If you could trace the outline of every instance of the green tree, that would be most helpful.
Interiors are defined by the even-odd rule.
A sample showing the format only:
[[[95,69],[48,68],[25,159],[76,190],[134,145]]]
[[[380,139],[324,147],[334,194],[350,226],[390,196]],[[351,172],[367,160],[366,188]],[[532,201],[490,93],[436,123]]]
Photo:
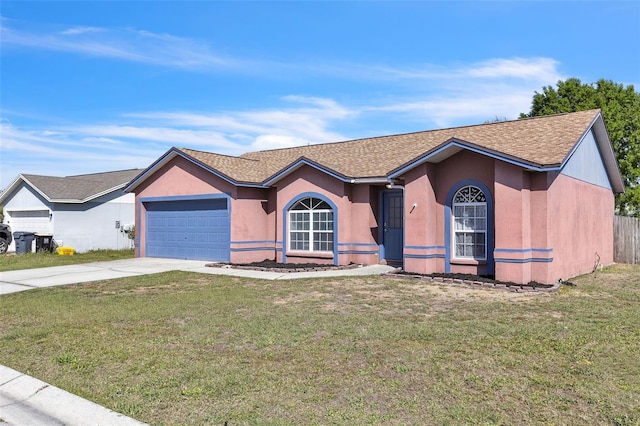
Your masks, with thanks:
[[[619,214],[640,216],[640,93],[636,92],[633,85],[625,86],[609,80],[602,79],[593,84],[583,83],[578,78],[571,78],[564,81],[559,81],[556,88],[549,86],[544,87],[542,93],[535,92],[530,112],[520,114],[521,118],[580,111],[599,108],[602,113],[617,160],[625,187],[625,193],[616,196],[616,210]]]

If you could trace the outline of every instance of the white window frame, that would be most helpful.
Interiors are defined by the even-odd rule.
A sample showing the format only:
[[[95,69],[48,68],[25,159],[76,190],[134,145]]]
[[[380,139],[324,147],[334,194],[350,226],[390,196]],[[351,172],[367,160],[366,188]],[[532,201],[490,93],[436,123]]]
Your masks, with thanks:
[[[334,212],[327,202],[319,198],[313,197],[306,197],[299,200],[290,207],[287,213],[287,251],[292,252],[317,253],[329,253],[333,254],[335,246],[334,235]],[[308,248],[292,247],[292,241],[294,245],[298,242],[308,244]],[[327,250],[315,249],[316,243],[321,246],[329,246]],[[292,234],[304,234],[302,239],[293,239]],[[324,236],[331,238],[324,241],[316,238]],[[307,208],[298,208],[302,206]]]
[[[452,235],[451,234],[452,242],[451,247],[453,259],[468,260],[486,261],[487,257],[488,243],[487,239],[488,235],[488,208],[486,200],[486,196],[480,188],[472,185],[467,185],[457,191],[453,198],[451,211]],[[476,241],[476,237],[483,234],[484,238],[483,249],[485,255],[481,256],[477,255],[475,251],[475,246],[479,245]],[[472,255],[458,255],[458,243],[471,248]],[[471,241],[458,242],[457,235],[471,235]],[[463,215],[457,215],[456,211],[461,211]],[[484,215],[480,214],[484,210]]]

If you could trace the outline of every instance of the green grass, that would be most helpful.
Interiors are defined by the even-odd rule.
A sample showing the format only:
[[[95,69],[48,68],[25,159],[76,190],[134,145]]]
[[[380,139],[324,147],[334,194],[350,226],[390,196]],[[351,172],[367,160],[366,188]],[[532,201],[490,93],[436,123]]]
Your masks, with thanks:
[[[35,253],[34,252],[17,255],[15,254],[8,254],[0,255],[0,272],[5,271],[27,269],[85,263],[100,261],[108,261],[129,258],[133,258],[134,254],[133,248],[123,250],[95,250],[82,253],[76,253],[72,256],[60,256],[56,253],[39,252]]]
[[[150,424],[300,424],[573,425],[640,425],[640,266],[620,265],[572,280],[574,287],[562,287],[558,293],[529,295],[371,277],[271,282],[179,272],[15,293],[0,297],[0,363],[31,375]]]

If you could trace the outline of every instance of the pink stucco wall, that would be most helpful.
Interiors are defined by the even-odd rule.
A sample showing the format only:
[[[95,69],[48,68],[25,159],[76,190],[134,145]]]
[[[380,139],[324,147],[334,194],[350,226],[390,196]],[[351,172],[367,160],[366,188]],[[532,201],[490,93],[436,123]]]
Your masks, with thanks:
[[[136,200],[152,197],[168,197],[225,193],[231,196],[230,206],[231,210],[231,261],[236,263],[258,261],[274,257],[274,249],[273,245],[275,226],[273,218],[275,213],[269,204],[270,195],[268,190],[237,187],[194,164],[180,157],[176,157],[155,173],[136,190]],[[136,229],[145,229],[146,212],[143,203],[136,202]],[[233,251],[234,246],[239,245],[234,243],[247,241],[271,241],[271,243],[258,243],[250,245],[259,250],[245,251]],[[144,232],[139,232],[140,237],[136,249],[136,255],[145,257],[145,237]],[[262,244],[264,250],[258,249]]]
[[[246,263],[272,259],[282,261],[287,239],[283,232],[284,207],[293,199],[304,193],[318,193],[329,199],[336,205],[339,221],[337,230],[338,260],[332,254],[315,254],[286,252],[287,263],[308,263],[347,264],[352,263],[374,264],[378,262],[377,223],[377,198],[379,189],[366,185],[353,185],[344,183],[311,167],[304,167],[283,178],[274,188],[266,189],[237,187],[194,164],[180,157],[176,157],[156,172],[137,189],[137,200],[152,197],[169,197],[225,193],[231,196],[231,261],[235,263]],[[137,229],[144,229],[146,213],[144,204],[136,203]],[[145,256],[145,232],[139,232],[140,238],[136,248],[138,256]]]
[[[553,258],[554,250],[549,240],[548,189],[553,179],[548,173],[528,172],[516,166],[501,162],[496,163],[495,202],[497,207],[495,215],[496,227],[495,261],[496,277],[501,280],[522,283],[533,281],[549,283],[548,270]]]
[[[614,196],[611,190],[591,184],[557,173],[532,173],[522,172],[519,177],[515,172],[505,173],[509,167],[502,165],[496,175],[496,225],[496,278],[506,281],[552,283],[560,279],[567,279],[592,270],[598,252],[602,265],[613,263],[613,224]],[[509,253],[500,251],[505,249],[515,250]]]
[[[531,262],[523,260],[531,256],[531,220],[532,215],[531,208],[530,176],[520,167],[500,161],[496,161],[495,168],[494,198],[495,202],[495,245],[494,249],[495,259],[495,274],[501,281],[526,282],[531,281]]]
[[[435,184],[438,165],[432,164],[425,164],[405,173],[405,197],[404,201],[405,215],[405,253],[404,267],[407,271],[424,274],[435,272],[443,272],[445,267],[444,226],[444,209],[442,204],[438,203]]]
[[[495,159],[464,150],[435,165],[428,163],[406,173],[405,178],[405,246],[412,247],[406,250],[405,268],[408,272],[423,273],[446,272],[446,250],[445,221],[451,218],[445,218],[447,195],[454,186],[465,181],[480,182],[492,191],[493,186]],[[482,261],[450,259],[449,265],[451,273],[461,273],[479,275],[487,273],[486,262]]]
[[[548,221],[549,227],[548,238],[553,249],[554,261],[550,264],[548,281],[556,281],[560,279],[566,279],[591,271],[596,261],[596,252],[600,257],[600,263],[604,265],[613,264],[613,226],[614,196],[611,190],[584,182],[564,175],[558,175],[550,186],[548,193],[549,202],[548,215]]]
[[[436,184],[438,201],[443,207],[446,203],[446,198],[451,188],[463,181],[474,181],[482,183],[491,191],[493,190],[494,170],[496,160],[467,150],[463,150],[457,154],[438,164],[436,179]],[[464,260],[456,260],[451,255],[450,273],[460,273],[482,275],[487,274],[486,262],[482,261]],[[443,219],[442,231],[444,235],[444,211],[441,215]],[[493,194],[486,194],[493,198]]]
[[[275,243],[276,239],[275,230],[274,190],[270,190],[255,188],[248,188],[238,187],[237,196],[232,199],[231,222],[231,261],[235,263],[248,263],[262,261],[266,259],[273,260],[275,256]]]
[[[482,275],[494,269],[496,279],[524,283],[532,281],[550,283],[590,271],[599,254],[602,265],[613,263],[613,216],[614,196],[611,190],[556,173],[530,172],[511,164],[466,150],[463,150],[438,163],[426,163],[406,172],[404,176],[404,268],[407,272],[424,273],[449,272]],[[269,189],[237,187],[181,157],[176,157],[137,188],[136,198],[167,197],[227,193],[231,198],[231,262],[243,263],[272,259],[289,263],[374,264],[379,262],[379,199],[385,185],[352,184],[346,183],[310,166],[303,166],[284,177]],[[447,198],[455,187],[476,182],[488,188],[494,222],[487,261],[453,259],[451,251],[452,237],[446,234],[448,218]],[[334,238],[338,253],[336,259],[333,253],[297,253],[289,251],[283,223],[286,218],[286,206],[303,194],[317,194],[331,201],[336,207],[338,222]],[[136,202],[137,230],[145,229],[144,204]],[[145,256],[144,232],[139,232],[137,255]]]
[[[378,263],[378,224],[377,220],[378,206],[378,197],[381,187],[368,185],[346,185],[350,202],[350,225],[345,228],[340,235],[340,251],[348,251],[349,253],[340,254],[339,263],[342,264],[354,263],[363,264],[374,264]]]
[[[551,249],[551,251],[543,252],[531,252],[532,257],[534,255],[540,259],[553,258],[553,246],[549,239],[548,225],[553,222],[553,218],[548,215],[548,189],[553,180],[553,174],[549,173],[525,173],[529,180],[529,203],[531,211],[529,215],[530,227],[529,225],[531,242],[529,247]],[[551,283],[552,279],[548,276],[549,266],[549,262],[531,262],[530,267],[531,275],[528,280],[524,276],[522,282],[536,281],[542,283]]]
[[[369,185],[353,185],[343,182],[309,166],[303,166],[276,183],[277,197],[276,210],[278,218],[276,229],[276,233],[279,243],[278,260],[282,262],[284,251],[287,263],[310,263],[343,264],[356,263],[373,264],[378,262],[376,234],[377,234],[377,223],[372,204],[372,192]],[[287,236],[283,234],[283,217],[286,217],[285,208],[292,200],[297,199],[304,193],[313,193],[322,195],[335,204],[338,217],[337,240],[334,233],[334,244],[338,244],[338,251],[343,251],[336,260],[332,254],[321,254],[292,252],[287,249]],[[371,244],[367,250],[375,252],[370,254],[352,253],[360,249],[363,244]]]
[[[448,269],[452,273],[486,274],[488,270],[486,262],[454,259],[447,244],[446,230],[446,204],[451,188],[464,182],[480,182],[488,188],[492,199],[494,216],[493,265],[496,279],[521,283],[533,281],[550,284],[560,278],[566,279],[591,270],[598,254],[603,265],[613,262],[613,209],[614,197],[611,190],[583,182],[557,173],[529,172],[518,166],[467,151],[462,151],[439,163],[421,165],[405,174],[405,271],[423,273],[444,272]]]

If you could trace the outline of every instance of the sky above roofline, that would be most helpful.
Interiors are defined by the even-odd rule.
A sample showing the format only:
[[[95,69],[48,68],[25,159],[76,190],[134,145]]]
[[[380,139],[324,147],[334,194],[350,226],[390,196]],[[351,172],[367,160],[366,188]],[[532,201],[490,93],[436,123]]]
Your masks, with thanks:
[[[543,2],[203,2],[107,1],[103,2],[3,1],[0,11],[0,166],[0,188],[8,186],[19,173],[62,176],[146,167],[173,146],[231,155],[257,150],[338,141],[480,123],[496,119],[512,119],[529,110],[533,93],[572,76],[590,83],[602,78],[637,87],[640,83],[640,3],[632,1]]]

